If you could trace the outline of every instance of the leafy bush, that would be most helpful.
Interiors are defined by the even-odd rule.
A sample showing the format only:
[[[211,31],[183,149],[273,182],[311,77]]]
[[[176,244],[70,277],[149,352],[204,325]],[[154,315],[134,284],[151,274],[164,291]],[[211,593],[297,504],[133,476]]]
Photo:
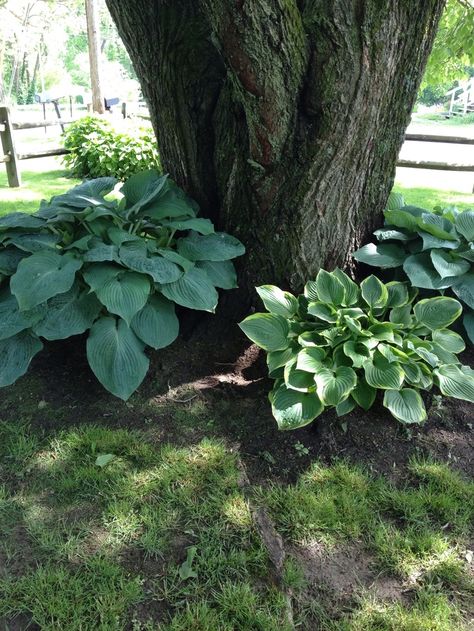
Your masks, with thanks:
[[[422,289],[439,291],[450,290],[470,309],[474,309],[474,211],[468,210],[460,212],[455,209],[443,209],[438,207],[431,211],[405,204],[402,196],[398,194],[391,194],[385,216],[385,226],[374,233],[379,243],[366,245],[355,252],[354,257],[358,261],[382,268],[402,268],[412,285]],[[469,309],[464,317],[464,325],[470,338],[474,343],[474,314]]]
[[[156,140],[151,129],[139,129],[135,135],[116,132],[108,120],[94,116],[87,116],[71,124],[65,133],[64,146],[71,152],[64,157],[65,163],[75,177],[84,178],[113,177],[123,180],[138,172],[148,169],[160,170],[159,154],[157,148]]]
[[[93,372],[105,388],[125,401],[140,384],[147,373],[149,362],[144,350],[146,345],[158,349],[167,346],[177,337],[179,328],[174,303],[188,308],[213,312],[218,302],[217,288],[229,289],[236,286],[236,275],[231,259],[244,254],[244,247],[238,240],[224,233],[216,233],[210,220],[197,217],[197,206],[168,177],[149,170],[133,176],[120,188],[124,198],[112,200],[105,197],[117,185],[114,178],[101,178],[84,183],[42,205],[34,215],[15,213],[0,217],[0,386],[7,386],[25,373],[31,360],[44,347],[40,339],[57,340],[80,334],[90,329],[87,341],[87,357]]]
[[[447,396],[474,401],[474,372],[460,364],[456,355],[465,348],[462,337],[448,328],[461,314],[461,304],[453,298],[439,297],[423,300],[411,306],[417,292],[401,281],[385,284],[374,276],[367,277],[359,286],[340,270],[329,273],[321,269],[316,279],[305,284],[304,295],[297,297],[269,284],[256,289],[269,313],[256,313],[246,318],[240,325],[245,334],[260,347],[266,350],[269,375],[275,382],[270,398],[273,412],[280,429],[294,429],[308,424],[328,408],[335,408],[340,416],[359,406],[366,411],[373,405],[378,390],[384,390],[383,403],[395,418],[405,423],[417,423],[426,419],[425,407],[419,391],[431,389],[434,384]]]

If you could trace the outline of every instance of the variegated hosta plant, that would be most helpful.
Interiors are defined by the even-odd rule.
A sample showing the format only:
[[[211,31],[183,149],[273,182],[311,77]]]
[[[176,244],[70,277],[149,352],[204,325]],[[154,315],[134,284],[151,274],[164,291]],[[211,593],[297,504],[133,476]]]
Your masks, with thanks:
[[[15,213],[0,217],[0,386],[7,386],[25,373],[31,360],[43,347],[41,339],[59,340],[88,331],[87,356],[92,370],[104,387],[116,396],[126,400],[141,383],[147,372],[149,363],[145,347],[159,349],[171,344],[178,335],[179,323],[175,313],[175,304],[188,308],[213,312],[218,302],[217,288],[229,289],[236,286],[236,274],[231,259],[244,254],[244,246],[235,238],[225,233],[218,233],[209,219],[197,217],[198,206],[168,178],[152,170],[131,176],[122,187],[120,199],[108,197],[118,182],[113,178],[99,178],[84,183],[42,205],[34,215]]]
[[[448,328],[461,314],[461,305],[456,299],[440,296],[413,303],[417,293],[404,282],[383,283],[373,275],[365,279],[359,286],[340,270],[330,272],[321,270],[316,279],[306,284],[303,296],[298,297],[267,284],[256,289],[269,313],[256,313],[246,318],[239,326],[250,339],[267,352],[268,375],[276,381],[269,396],[274,416],[280,429],[295,429],[310,423],[327,408],[335,408],[340,417],[358,406],[367,411],[375,401],[377,390],[383,391],[383,404],[395,418],[404,423],[418,423],[426,420],[426,411],[420,392],[437,386],[443,395],[474,402],[474,371],[460,364],[456,355],[466,347],[462,337]]]

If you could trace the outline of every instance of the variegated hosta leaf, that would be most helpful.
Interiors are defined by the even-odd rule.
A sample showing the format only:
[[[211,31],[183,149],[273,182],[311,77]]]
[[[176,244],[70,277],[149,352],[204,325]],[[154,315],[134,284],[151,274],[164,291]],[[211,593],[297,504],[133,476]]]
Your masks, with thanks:
[[[370,308],[375,309],[386,307],[388,300],[388,291],[385,285],[375,276],[371,275],[361,283],[361,292],[363,298]]]
[[[287,388],[303,392],[307,392],[312,389],[314,389],[314,374],[298,369],[295,362],[293,363],[288,363],[285,367],[284,374],[284,378]]]
[[[289,335],[289,326],[287,320],[281,316],[273,314],[261,313],[256,313],[249,316],[242,321],[239,326],[250,339],[261,348],[268,351],[274,351],[283,350],[287,348],[289,344],[288,333]]]
[[[472,402],[474,402],[474,376],[465,373],[456,365],[444,365],[435,370],[434,374],[438,382],[439,388],[443,395]]]
[[[403,388],[400,390],[386,390],[384,397],[384,406],[388,408],[394,417],[405,423],[419,423],[424,421],[427,417],[425,407],[422,399],[417,391],[409,388]]]
[[[262,300],[267,310],[271,313],[279,315],[288,318],[294,316],[298,309],[298,302],[295,296],[288,292],[284,291],[273,285],[263,285],[257,288],[257,292]]]
[[[404,381],[405,374],[401,366],[396,363],[380,362],[376,364],[367,363],[364,368],[366,381],[371,386],[377,389],[399,389]]]
[[[324,270],[320,270],[316,278],[315,287],[317,298],[321,302],[335,306],[341,306],[345,301],[345,291],[343,283],[340,281],[334,273],[330,273]]]
[[[448,297],[441,296],[422,300],[414,306],[414,312],[415,316],[420,323],[432,330],[443,329],[453,323],[462,313],[462,307],[459,301]]]
[[[272,411],[280,430],[290,430],[305,426],[311,422],[324,411],[324,407],[316,393],[306,393],[300,392],[286,388],[285,384],[281,384],[270,393],[269,398],[272,405]]]
[[[289,346],[289,347],[283,350],[268,352],[267,357],[267,364],[270,378],[272,377],[272,373],[278,369],[284,366],[289,362],[297,357],[297,347],[293,346]],[[305,368],[301,368],[301,369],[305,370]]]
[[[337,267],[333,272],[333,275],[340,281],[344,288],[345,296],[342,304],[349,307],[358,303],[360,292],[359,288],[355,282],[350,279],[350,277]]]
[[[361,408],[367,411],[371,408],[375,400],[377,391],[375,387],[370,386],[362,376],[359,376],[358,381],[356,387],[351,391],[351,396]]]
[[[321,368],[315,374],[314,378],[316,383],[318,396],[325,405],[336,406],[347,398],[356,385],[357,381],[357,377],[355,372],[351,367],[341,366],[334,371],[326,368]]]
[[[319,347],[310,347],[304,348],[298,353],[296,367],[301,370],[311,373],[317,372],[321,367],[321,363],[326,355],[325,351]]]

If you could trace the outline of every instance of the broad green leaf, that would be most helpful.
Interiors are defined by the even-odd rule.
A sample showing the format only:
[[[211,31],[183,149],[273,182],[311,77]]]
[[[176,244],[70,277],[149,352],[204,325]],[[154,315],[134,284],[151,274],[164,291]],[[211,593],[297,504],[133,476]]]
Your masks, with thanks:
[[[320,368],[315,374],[314,378],[316,383],[318,396],[324,405],[332,406],[336,406],[346,399],[355,387],[357,382],[357,377],[355,372],[351,367],[341,366],[334,371],[326,368]]]
[[[157,248],[156,253],[173,262],[177,264],[182,267],[185,272],[189,271],[191,269],[196,265],[195,262],[191,261],[175,252],[174,250],[167,248]],[[200,261],[197,265],[206,271],[204,265],[205,264],[214,263],[210,261]],[[226,262],[216,262],[217,264]]]
[[[441,278],[460,276],[468,272],[471,266],[469,262],[462,258],[458,257],[454,254],[442,250],[434,249],[429,253],[434,267],[439,274]]]
[[[146,344],[155,349],[163,348],[171,344],[177,338],[179,331],[179,322],[176,316],[174,304],[163,296],[155,294],[149,297],[147,304],[132,318],[131,327],[135,334]]]
[[[218,301],[218,295],[211,280],[203,270],[196,268],[192,268],[175,282],[161,285],[161,291],[165,297],[179,305],[193,309],[214,312]]]
[[[56,247],[60,240],[59,235],[51,234],[31,233],[33,234],[13,234],[9,235],[6,244],[15,246],[21,250],[31,253],[39,251],[46,248],[56,248]]]
[[[33,229],[38,228],[42,228],[45,224],[44,220],[38,217],[26,213],[17,212],[1,216],[0,217],[0,232],[7,229],[14,228]]]
[[[123,400],[127,400],[143,381],[149,366],[149,361],[144,352],[144,345],[123,320],[110,317],[102,317],[92,325],[87,342],[87,356],[90,367],[101,384],[110,392]]]
[[[215,232],[213,223],[209,219],[201,218],[189,218],[187,219],[175,220],[163,222],[163,226],[168,227],[174,230],[178,231],[182,231],[193,230],[198,233],[203,235],[207,235],[211,234]]]
[[[355,368],[359,368],[363,367],[364,363],[370,358],[371,354],[368,348],[364,344],[356,342],[351,340],[344,343],[343,348],[345,355],[349,357],[352,361],[352,363]]]
[[[391,323],[400,324],[404,326],[409,326],[412,322],[411,305],[405,305],[400,307],[396,307],[391,310],[389,318]]]
[[[386,209],[389,210],[397,210],[401,209],[405,206],[405,202],[402,194],[398,193],[392,191],[389,195],[387,202]]]
[[[299,428],[308,424],[323,412],[324,408],[316,393],[304,393],[289,389],[283,384],[272,391],[269,396],[272,407],[272,411],[280,430],[290,430]]]
[[[324,270],[320,270],[316,278],[315,285],[316,292],[319,300],[324,303],[336,306],[341,306],[345,300],[345,292],[343,283],[340,281],[334,273],[330,273]]]
[[[386,224],[392,226],[400,228],[405,229],[411,232],[416,232],[418,227],[418,222],[416,217],[411,213],[407,212],[405,208],[403,209],[386,210],[384,213],[385,219]]]
[[[168,185],[167,176],[162,176],[157,172],[152,170],[137,173],[128,178],[120,190],[126,200],[127,217],[138,213],[138,211],[156,201],[159,197],[163,195]]]
[[[474,376],[465,373],[456,365],[444,365],[433,371],[437,380],[440,390],[443,395],[467,401],[474,402]]]
[[[19,311],[19,307],[16,298],[12,295],[7,287],[0,291],[0,340],[6,339],[22,331],[31,327],[41,316],[41,310],[37,309],[27,312],[23,312]]]
[[[457,232],[464,236],[468,242],[474,242],[474,211],[467,210],[460,213],[456,216],[455,225]]]
[[[449,277],[442,279],[434,268],[431,261],[430,255],[426,252],[415,254],[408,257],[403,264],[403,268],[408,277],[413,285],[420,288],[437,290],[447,288],[457,281],[457,277]]]
[[[371,309],[376,309],[385,307],[388,300],[388,291],[385,285],[375,276],[372,275],[363,280],[360,286],[363,299],[364,299]]]
[[[288,292],[284,291],[273,285],[264,285],[256,288],[257,292],[262,300],[267,311],[288,318],[294,316],[298,309],[298,302],[295,296]]]
[[[273,314],[263,313],[256,313],[249,316],[242,321],[239,326],[248,338],[264,350],[271,351],[283,350],[287,348],[289,344],[288,333],[289,335],[289,326],[287,320],[281,316]]]
[[[303,348],[298,354],[296,365],[297,369],[312,373],[317,372],[322,366],[321,362],[325,358],[326,354],[323,348],[317,347],[310,347],[308,348]]]
[[[375,244],[371,243],[364,246],[355,252],[353,256],[358,261],[372,266],[384,268],[392,268],[401,266],[406,258],[406,253],[402,248],[394,244]]]
[[[432,337],[433,341],[447,351],[454,353],[459,353],[465,350],[466,346],[462,337],[458,334],[448,329],[442,329],[438,330],[435,330]]]
[[[463,320],[463,324],[469,338],[469,339],[473,345],[474,343],[474,313],[471,311],[467,311],[464,316]]]
[[[455,321],[462,313],[462,307],[459,301],[452,298],[441,296],[422,300],[414,306],[414,314],[417,320],[422,324],[432,330],[443,329],[447,327]]]
[[[350,277],[337,267],[333,272],[333,274],[342,284],[344,288],[345,294],[344,298],[343,305],[348,307],[354,305],[358,303],[360,293],[359,288],[355,282],[350,279]]]
[[[395,363],[386,362],[368,363],[364,366],[365,374],[365,378],[368,384],[374,388],[379,389],[398,389],[402,386],[404,378],[404,372],[400,365]]]
[[[16,273],[11,278],[10,285],[12,293],[16,296],[21,310],[29,310],[58,294],[66,292],[73,286],[76,272],[82,267],[82,261],[69,254],[61,255],[49,249],[37,252],[19,262]]]
[[[317,291],[317,286],[316,281],[309,281],[305,284],[304,291],[304,296],[310,301],[318,301],[319,297]]]
[[[160,255],[149,256],[144,243],[142,242],[124,243],[120,248],[119,253],[121,263],[134,271],[151,276],[155,282],[164,284],[169,283],[173,283],[183,276],[183,271],[176,264]]]
[[[4,387],[12,384],[27,371],[29,365],[34,356],[44,347],[38,338],[27,331],[23,331],[11,337],[0,341],[0,387]]]
[[[367,411],[371,408],[375,400],[377,389],[371,386],[370,386],[362,376],[359,376],[356,387],[351,391],[351,396],[359,406],[366,411]]]
[[[197,261],[196,267],[203,270],[210,279],[215,287],[226,289],[238,288],[236,271],[232,261]]]
[[[455,354],[445,349],[436,342],[434,340],[432,344],[433,349],[433,353],[438,357],[439,361],[439,365],[448,364],[458,364],[459,360]]]
[[[55,296],[48,301],[42,318],[38,323],[34,325],[34,331],[37,335],[45,338],[49,340],[56,340],[65,339],[82,333],[91,327],[93,322],[100,313],[102,306],[94,294],[81,293],[79,285],[76,283],[69,291]]]
[[[290,346],[283,350],[268,352],[266,359],[270,378],[273,372],[279,368],[283,367],[297,356],[297,351],[294,346]]]
[[[287,388],[303,392],[307,392],[311,389],[314,389],[314,375],[311,373],[297,369],[296,362],[292,363],[291,362],[286,364],[284,371],[284,380]]]
[[[382,343],[377,346],[377,350],[382,354],[387,361],[391,363],[396,362],[402,362],[404,367],[406,362],[409,362],[409,356],[405,353],[399,349],[394,346]]]
[[[208,260],[213,261],[219,261],[232,259],[245,254],[245,248],[239,240],[232,236],[225,233],[215,233],[208,235],[199,235],[192,231],[189,236],[177,240],[177,247],[178,253],[189,260],[196,261]]]
[[[164,191],[156,200],[142,208],[138,216],[150,218],[153,221],[161,222],[164,218],[172,218],[195,217],[196,213],[195,206],[197,205],[179,189],[173,186]]]
[[[90,249],[84,252],[82,256],[84,262],[103,262],[107,261],[112,262],[112,261],[119,262],[118,251],[118,247],[115,245],[110,245],[102,243],[97,243]]]
[[[403,388],[400,390],[387,390],[384,395],[384,406],[389,409],[392,414],[396,419],[405,423],[420,423],[426,420],[427,416],[423,400],[417,391],[409,388]]]
[[[90,286],[91,290],[95,291],[103,287],[106,283],[115,278],[120,274],[124,272],[124,268],[117,265],[113,265],[105,263],[99,263],[94,265],[89,266],[83,270],[83,276],[87,284]]]
[[[330,323],[336,323],[337,319],[337,310],[332,306],[324,302],[319,301],[309,302],[307,310],[308,314],[313,316],[320,320]]]
[[[385,285],[387,289],[388,293],[388,300],[386,306],[391,308],[400,307],[406,305],[409,301],[409,295],[407,285],[407,283],[403,282],[392,281]]]
[[[20,250],[12,247],[8,247],[10,248],[0,249],[0,273],[9,276],[13,275],[17,269],[18,265],[20,261],[29,255],[25,252]]]
[[[129,325],[134,315],[136,314],[143,308],[147,301],[150,293],[150,283],[146,276],[133,272],[124,271],[124,272],[110,279],[97,289],[95,293],[101,302],[107,309],[111,313],[118,315]]]
[[[456,241],[457,237],[454,226],[451,221],[444,217],[442,217],[433,213],[423,213],[420,219],[418,220],[419,226],[424,232],[427,232],[438,238],[447,240]]]
[[[474,262],[474,249],[471,248],[474,244],[470,244],[471,247],[467,249],[462,249],[464,250],[458,249],[456,252],[457,256],[458,256],[470,262]]]
[[[80,209],[92,206],[108,205],[104,197],[113,190],[117,182],[116,178],[108,177],[102,177],[86,181],[74,187],[64,194],[53,197],[51,201],[55,206],[62,205]]]
[[[474,309],[474,272],[470,272],[457,279],[452,286],[452,290],[458,298],[472,309]]]
[[[453,249],[457,248],[460,244],[460,240],[453,240],[441,239],[421,230],[419,234],[422,238],[423,242],[422,251],[430,250],[435,248],[440,249]]]
[[[382,228],[373,232],[379,242],[390,240],[397,240],[403,242],[407,242],[414,238],[413,236],[404,232],[397,230],[393,228]]]
[[[379,322],[375,324],[370,326],[368,330],[376,340],[392,342],[394,341],[394,331],[398,328],[395,323],[389,322]]]
[[[113,227],[108,229],[107,234],[112,243],[117,246],[121,246],[123,243],[136,241],[140,241],[141,237],[130,233],[120,228]]]
[[[99,454],[96,459],[95,461],[95,465],[101,468],[103,468],[114,459],[117,457],[113,454]]]
[[[355,408],[356,404],[354,400],[350,397],[349,397],[336,406],[336,412],[338,417],[341,417],[351,412]]]

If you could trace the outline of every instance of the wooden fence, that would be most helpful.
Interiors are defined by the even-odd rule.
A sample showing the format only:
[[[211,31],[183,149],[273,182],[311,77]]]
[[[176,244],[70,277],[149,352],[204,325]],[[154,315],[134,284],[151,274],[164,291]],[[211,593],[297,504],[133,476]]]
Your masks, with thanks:
[[[0,156],[0,164],[5,162],[9,187],[21,187],[21,176],[19,161],[29,159],[68,154],[68,150],[64,148],[57,148],[22,154],[17,152],[15,148],[14,135],[15,130],[31,129],[56,125],[60,125],[64,131],[64,125],[73,122],[73,120],[60,119],[48,121],[42,121],[18,123],[12,122],[8,108],[0,106],[0,135],[3,152]],[[398,160],[397,166],[402,167],[425,169],[431,169],[445,171],[474,172],[474,164],[455,164],[443,162],[404,160]],[[432,143],[444,143],[464,145],[474,145],[474,138],[440,135],[407,133],[404,141],[420,141]],[[127,110],[125,102],[122,106],[122,115],[127,117]],[[138,117],[149,119],[149,114],[138,113]]]

